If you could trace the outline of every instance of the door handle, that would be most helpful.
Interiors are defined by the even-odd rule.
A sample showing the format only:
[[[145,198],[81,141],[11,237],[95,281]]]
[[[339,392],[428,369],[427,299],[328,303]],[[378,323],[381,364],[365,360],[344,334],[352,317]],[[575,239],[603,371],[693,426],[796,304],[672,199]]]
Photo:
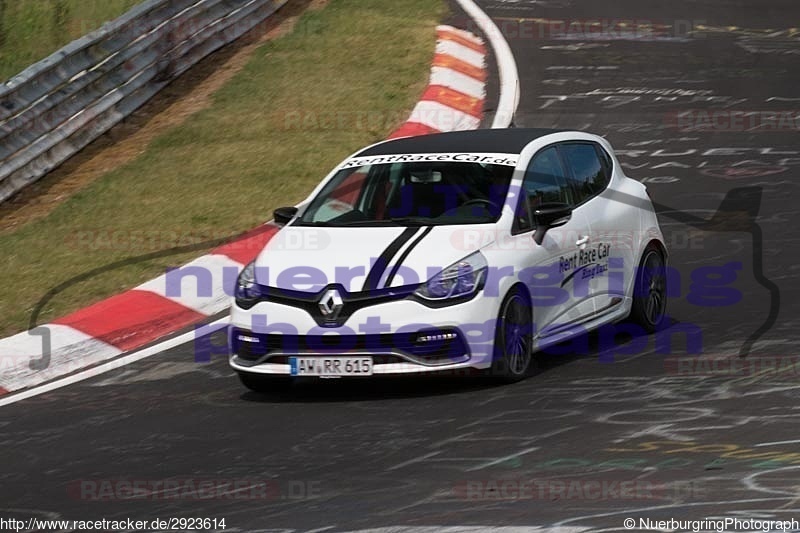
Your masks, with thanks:
[[[580,247],[585,245],[590,241],[589,236],[585,236],[577,241],[576,242],[576,246]]]

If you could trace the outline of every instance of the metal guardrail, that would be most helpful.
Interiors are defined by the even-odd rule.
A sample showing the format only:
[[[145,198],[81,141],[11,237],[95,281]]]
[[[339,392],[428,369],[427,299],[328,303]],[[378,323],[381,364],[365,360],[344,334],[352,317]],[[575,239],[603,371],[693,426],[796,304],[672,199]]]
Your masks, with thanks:
[[[0,87],[0,202],[42,177],[129,115],[174,79],[209,54],[236,39],[263,21],[285,4],[288,0],[147,0],[99,29],[73,42],[12,78]]]

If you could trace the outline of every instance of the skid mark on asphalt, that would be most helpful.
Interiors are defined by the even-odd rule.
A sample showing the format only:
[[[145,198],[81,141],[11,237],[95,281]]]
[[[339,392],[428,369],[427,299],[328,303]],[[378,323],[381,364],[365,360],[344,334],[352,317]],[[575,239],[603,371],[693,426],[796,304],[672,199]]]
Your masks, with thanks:
[[[119,374],[91,383],[95,387],[104,387],[112,385],[125,385],[145,382],[169,380],[183,375],[199,373],[207,379],[229,379],[233,374],[227,370],[214,368],[194,362],[165,362],[155,364],[145,369],[131,368],[124,368]]]

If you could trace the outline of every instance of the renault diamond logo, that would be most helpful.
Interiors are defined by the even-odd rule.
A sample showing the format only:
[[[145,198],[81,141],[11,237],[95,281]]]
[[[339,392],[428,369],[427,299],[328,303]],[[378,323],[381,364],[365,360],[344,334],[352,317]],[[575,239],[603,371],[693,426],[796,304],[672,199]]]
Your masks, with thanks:
[[[343,307],[343,301],[338,290],[334,289],[330,289],[324,293],[319,303],[319,307],[324,317],[331,320],[335,319],[341,311]]]

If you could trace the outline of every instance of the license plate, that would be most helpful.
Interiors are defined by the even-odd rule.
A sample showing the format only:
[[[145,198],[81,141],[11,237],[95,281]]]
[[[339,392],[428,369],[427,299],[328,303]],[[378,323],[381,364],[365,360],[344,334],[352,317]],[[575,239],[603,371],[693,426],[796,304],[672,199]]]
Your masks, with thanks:
[[[291,376],[307,376],[330,377],[353,376],[371,376],[373,373],[373,362],[371,357],[360,357],[289,357],[290,369]]]

